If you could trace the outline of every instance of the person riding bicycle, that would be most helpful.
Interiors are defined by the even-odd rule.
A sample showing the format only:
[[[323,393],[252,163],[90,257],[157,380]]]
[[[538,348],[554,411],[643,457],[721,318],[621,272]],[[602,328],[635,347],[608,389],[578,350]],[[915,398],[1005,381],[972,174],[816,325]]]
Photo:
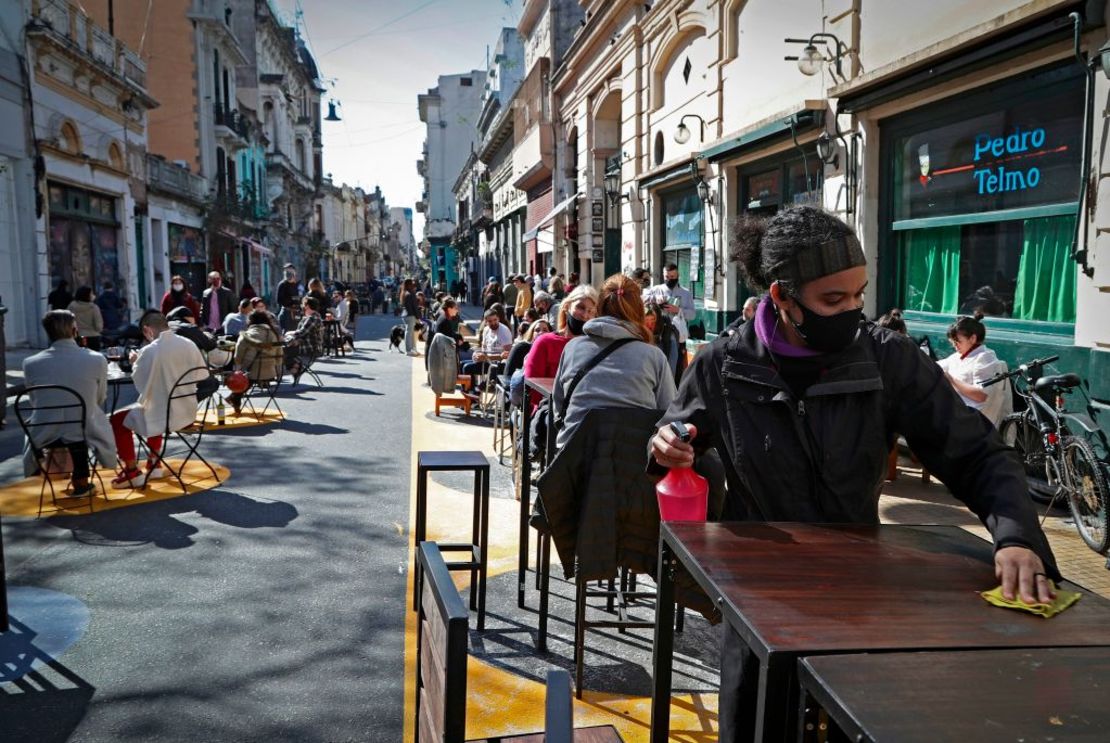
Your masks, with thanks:
[[[868,282],[865,256],[853,230],[833,215],[808,205],[784,209],[766,222],[750,217],[739,218],[732,231],[733,256],[752,288],[767,292],[752,320],[722,335],[696,354],[650,446],[652,471],[694,465],[696,456],[714,448],[724,466],[727,487],[722,520],[879,524],[878,505],[889,449],[900,433],[928,469],[977,515],[993,536],[995,569],[1007,599],[1019,595],[1025,602],[1051,601],[1059,571],[1026,491],[1025,473],[988,421],[962,403],[937,367],[907,338],[864,320],[861,307]],[[726,630],[722,647],[719,719],[721,741],[748,740],[753,736],[759,675],[759,660],[735,632]],[[685,444],[668,425],[675,420],[692,424],[693,441]]]

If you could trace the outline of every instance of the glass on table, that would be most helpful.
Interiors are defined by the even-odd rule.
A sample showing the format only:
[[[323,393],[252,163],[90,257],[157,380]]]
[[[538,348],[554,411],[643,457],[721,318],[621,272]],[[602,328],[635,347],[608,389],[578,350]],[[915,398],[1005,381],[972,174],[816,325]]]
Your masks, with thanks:
[[[111,346],[106,349],[105,355],[108,361],[118,363],[123,357],[123,349],[119,346]]]

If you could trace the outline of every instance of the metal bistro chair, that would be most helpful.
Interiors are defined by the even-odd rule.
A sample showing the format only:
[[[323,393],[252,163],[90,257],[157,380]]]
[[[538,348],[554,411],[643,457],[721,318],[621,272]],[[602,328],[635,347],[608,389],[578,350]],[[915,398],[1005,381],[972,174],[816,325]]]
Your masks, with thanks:
[[[250,363],[246,372],[251,385],[243,395],[243,401],[250,409],[252,415],[261,422],[266,413],[272,405],[278,413],[284,417],[284,412],[280,407],[276,398],[284,377],[284,368],[282,350],[284,344],[280,342],[261,344],[261,350]],[[269,351],[274,368],[272,373],[268,375],[264,373],[263,364]],[[252,397],[264,397],[266,401],[262,410],[258,411],[252,401]]]
[[[197,401],[198,385],[210,378],[211,373],[207,366],[198,366],[187,370],[175,382],[166,403],[166,429],[163,435],[161,451],[155,451],[148,447],[149,455],[155,459],[155,467],[165,467],[176,479],[184,492],[189,492],[183,480],[184,470],[190,460],[195,457],[206,466],[217,483],[221,482],[217,471],[198,451],[205,431],[208,414],[213,410],[212,395],[207,395],[202,401]],[[192,422],[178,430],[173,430],[170,424],[170,416],[174,401],[187,398],[195,401],[198,413],[204,414],[195,416]],[[179,466],[175,469],[166,461],[165,454],[173,437],[183,444],[187,452]],[[146,488],[152,470],[147,470],[141,487]]]
[[[84,448],[89,461],[90,478],[95,477],[100,485],[100,492],[107,496],[92,447],[88,446],[86,431],[87,411],[84,399],[70,387],[52,384],[31,386],[22,390],[17,396],[13,407],[17,419],[28,441],[42,478],[38,513],[41,517],[46,489],[50,489],[53,506],[58,507],[56,490],[49,471],[52,465],[50,451],[58,449],[69,449],[72,457],[76,448],[70,448],[75,444]],[[41,444],[37,443],[34,431],[47,426],[76,427],[81,435],[77,442],[65,442],[60,437]],[[90,513],[94,510],[92,493],[88,497]],[[69,471],[55,474],[73,474],[72,465]],[[50,398],[47,402],[43,403],[43,397]]]
[[[509,396],[509,378],[502,375],[492,377],[490,383],[494,388],[493,417],[493,446],[498,458],[498,463],[502,464],[506,452],[512,453],[514,448],[513,435],[512,411]]]

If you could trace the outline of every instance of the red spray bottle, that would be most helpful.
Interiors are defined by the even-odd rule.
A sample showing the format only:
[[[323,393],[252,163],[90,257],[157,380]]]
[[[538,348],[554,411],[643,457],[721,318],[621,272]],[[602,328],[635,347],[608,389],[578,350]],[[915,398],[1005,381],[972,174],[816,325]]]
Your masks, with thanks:
[[[656,491],[661,521],[706,521],[707,515],[708,481],[695,472],[692,467],[671,468],[656,486]],[[689,442],[692,437],[686,424],[673,421],[670,425],[673,432],[684,442]]]

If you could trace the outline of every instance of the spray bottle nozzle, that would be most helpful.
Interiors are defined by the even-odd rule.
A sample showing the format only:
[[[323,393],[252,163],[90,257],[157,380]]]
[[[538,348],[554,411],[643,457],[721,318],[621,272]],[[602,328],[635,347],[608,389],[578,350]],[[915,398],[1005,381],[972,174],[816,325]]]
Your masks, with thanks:
[[[688,426],[684,423],[676,421],[669,424],[672,431],[683,442],[688,444],[691,439],[691,437]]]

